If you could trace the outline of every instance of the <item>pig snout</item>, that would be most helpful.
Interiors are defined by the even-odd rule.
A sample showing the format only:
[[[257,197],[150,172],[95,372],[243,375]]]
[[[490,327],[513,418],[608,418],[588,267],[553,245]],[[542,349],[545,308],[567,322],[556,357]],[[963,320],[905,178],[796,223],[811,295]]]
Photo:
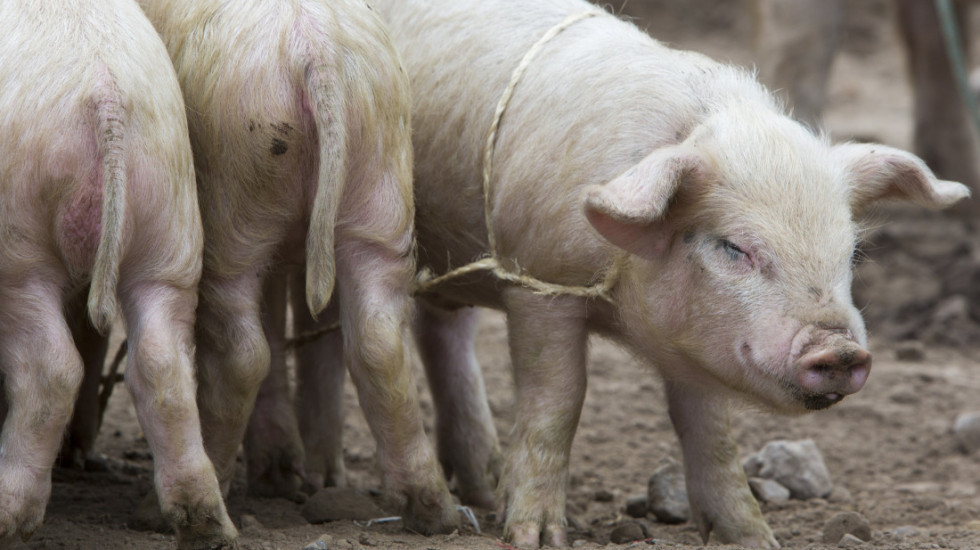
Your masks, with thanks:
[[[836,330],[834,331],[821,331],[811,335],[810,341],[803,349],[795,365],[796,382],[804,396],[804,403],[808,409],[820,409],[828,407],[840,401],[845,396],[859,391],[867,380],[871,367],[871,354],[855,341],[849,330]]]

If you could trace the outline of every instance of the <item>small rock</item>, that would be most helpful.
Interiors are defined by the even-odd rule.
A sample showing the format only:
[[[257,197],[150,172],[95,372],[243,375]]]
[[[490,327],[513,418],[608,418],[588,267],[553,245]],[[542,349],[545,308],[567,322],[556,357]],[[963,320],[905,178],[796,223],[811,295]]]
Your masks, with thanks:
[[[792,498],[804,500],[825,497],[830,494],[833,488],[829,473],[818,449],[812,440],[791,441],[779,440],[767,443],[761,451],[744,462],[743,466],[748,476],[775,480],[789,490]]]
[[[748,482],[753,494],[758,500],[771,503],[778,502],[784,502],[790,499],[790,490],[774,480],[754,477],[748,480]]]
[[[315,541],[305,546],[302,550],[327,550],[331,549],[330,544],[333,540],[332,535],[324,534]]]
[[[847,488],[840,485],[835,485],[831,493],[827,498],[828,502],[845,503],[853,502],[853,497],[851,493]]]
[[[673,460],[667,459],[657,469],[649,479],[647,501],[649,510],[659,521],[670,524],[686,522],[690,516],[690,511],[683,470],[681,466]]]
[[[605,489],[600,489],[594,493],[594,500],[600,502],[612,502],[616,496],[612,492]]]
[[[895,348],[895,356],[898,361],[908,361],[912,362],[917,361],[921,361],[925,359],[925,348],[922,342],[915,340],[907,340],[897,344]]]
[[[865,541],[851,534],[845,534],[838,543],[838,548],[850,548],[857,547],[863,545]]]
[[[862,516],[854,512],[843,512],[837,514],[827,521],[824,528],[823,535],[823,541],[826,545],[841,542],[845,535],[852,535],[862,541],[870,541],[872,537],[870,523]]]
[[[311,523],[319,523],[340,520],[367,520],[382,517],[386,515],[374,502],[370,496],[364,491],[352,488],[327,487],[320,490],[309,499],[302,509],[302,516]]]
[[[980,449],[980,411],[976,412],[970,412],[961,414],[956,420],[954,424],[954,434],[961,448],[968,454],[972,453]]]
[[[638,518],[642,518],[647,515],[648,507],[647,501],[648,497],[644,495],[629,497],[626,503],[626,513],[631,517]]]
[[[907,525],[905,526],[900,526],[892,530],[892,533],[899,536],[909,537],[918,535],[921,532],[920,529],[914,526]]]
[[[622,544],[645,539],[644,532],[642,526],[636,522],[629,521],[619,525],[610,533],[610,541],[616,544]]]

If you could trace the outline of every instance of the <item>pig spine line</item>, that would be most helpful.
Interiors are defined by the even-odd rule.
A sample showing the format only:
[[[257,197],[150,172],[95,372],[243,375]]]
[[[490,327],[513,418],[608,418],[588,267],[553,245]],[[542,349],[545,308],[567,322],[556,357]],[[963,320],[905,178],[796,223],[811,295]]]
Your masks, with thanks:
[[[485,211],[485,221],[488,241],[489,257],[472,262],[434,278],[428,269],[421,272],[414,294],[424,293],[444,282],[467,274],[486,270],[490,271],[499,279],[533,289],[536,293],[544,295],[570,295],[602,299],[612,303],[612,298],[609,293],[618,280],[618,275],[626,258],[625,254],[618,255],[611,266],[604,273],[600,282],[590,286],[569,286],[544,282],[534,277],[505,269],[498,260],[495,233],[493,228],[490,192],[493,154],[499,125],[513,92],[524,73],[538,53],[547,43],[568,27],[582,20],[598,15],[598,11],[572,13],[547,31],[525,54],[513,72],[510,80],[497,105],[487,138],[484,152],[482,177]]]
[[[116,301],[115,296],[120,264],[120,252],[126,205],[126,166],[123,148],[125,137],[125,111],[122,106],[120,93],[112,74],[105,68],[104,81],[97,96],[93,98],[96,122],[97,141],[101,158],[102,204],[101,234],[92,273],[91,284],[87,304],[88,314],[93,324],[100,332],[105,333],[109,328],[116,312]]]
[[[343,89],[337,75],[342,69],[342,63],[335,63],[331,70],[321,72],[314,63],[306,71],[306,93],[312,108],[312,115],[316,125],[320,151],[318,180],[307,240],[307,252],[306,297],[309,310],[314,317],[325,308],[332,294],[335,281],[334,230],[347,176],[347,128],[345,116],[345,107],[338,91]]]

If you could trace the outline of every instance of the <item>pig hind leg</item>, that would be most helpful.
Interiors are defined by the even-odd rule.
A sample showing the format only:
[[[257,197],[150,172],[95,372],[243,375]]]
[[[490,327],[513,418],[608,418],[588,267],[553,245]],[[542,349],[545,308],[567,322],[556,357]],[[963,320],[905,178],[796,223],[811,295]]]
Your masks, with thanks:
[[[82,362],[73,344],[71,334],[63,316],[61,291],[58,285],[45,282],[32,281],[14,288],[0,289],[0,359],[9,409],[0,438],[0,546],[5,546],[16,537],[27,538],[41,524],[51,489],[50,471],[69,420],[82,378]]]
[[[267,277],[264,285],[262,305],[262,321],[270,352],[270,367],[269,374],[262,383],[246,431],[244,442],[248,475],[249,493],[261,496],[279,496],[290,498],[297,496],[303,476],[304,452],[292,403],[286,360],[285,338],[287,310],[287,274],[275,273]]]
[[[344,355],[364,413],[375,438],[386,488],[390,493],[405,499],[405,526],[411,530],[424,533],[449,532],[458,526],[459,520],[446,484],[424,432],[417,394],[404,340],[404,333],[407,326],[408,298],[406,288],[411,273],[409,256],[375,243],[338,239],[338,285],[344,341]]]
[[[309,342],[303,343],[296,349],[296,361],[297,373],[296,410],[305,453],[306,490],[311,493],[325,486],[346,487],[346,473],[343,454],[343,397],[346,372],[343,357],[343,333],[339,330],[332,330]],[[300,335],[322,330],[336,323],[339,317],[338,299],[332,300],[317,322],[308,312],[304,294],[304,278],[300,273],[291,279],[290,293],[294,320],[295,334]]]
[[[156,495],[162,515],[176,529],[181,546],[228,542],[238,535],[227,514],[215,471],[204,448],[196,402],[193,357],[193,332],[196,297],[193,288],[180,288],[158,281],[129,281],[120,286],[120,294],[127,325],[130,357],[125,381],[135,403],[138,417],[154,457]]]
[[[453,311],[440,310],[423,304],[419,309],[414,331],[435,405],[438,449],[438,456],[448,478],[454,475],[459,496],[463,503],[488,508],[495,508],[494,493],[499,476],[502,459],[481,373],[474,351],[474,344],[478,316],[475,308],[464,308]]]
[[[101,379],[109,342],[108,335],[102,335],[94,327],[88,317],[86,309],[87,292],[83,292],[71,300],[67,309],[69,323],[76,348],[81,355],[84,367],[84,376],[67,435],[60,451],[58,462],[60,466],[78,469],[105,469],[104,461],[100,460],[93,455],[94,444],[97,437],[100,424],[99,393]]]

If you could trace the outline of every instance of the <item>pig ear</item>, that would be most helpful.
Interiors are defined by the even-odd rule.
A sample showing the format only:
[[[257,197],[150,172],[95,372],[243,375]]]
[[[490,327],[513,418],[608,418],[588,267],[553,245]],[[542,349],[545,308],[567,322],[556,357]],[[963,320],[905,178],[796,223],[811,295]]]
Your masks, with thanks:
[[[834,154],[841,158],[854,178],[851,185],[851,204],[853,212],[860,213],[877,202],[886,200],[911,202],[932,209],[945,208],[970,195],[970,190],[960,183],[937,179],[921,159],[914,155],[894,148],[875,144],[842,144],[834,147]]]
[[[664,218],[669,205],[684,180],[700,171],[704,164],[703,159],[695,152],[683,146],[673,146],[656,151],[615,179],[603,185],[591,185],[585,191],[585,214],[590,223],[606,240],[619,247],[642,257],[650,258],[660,255],[669,243],[670,235]]]

